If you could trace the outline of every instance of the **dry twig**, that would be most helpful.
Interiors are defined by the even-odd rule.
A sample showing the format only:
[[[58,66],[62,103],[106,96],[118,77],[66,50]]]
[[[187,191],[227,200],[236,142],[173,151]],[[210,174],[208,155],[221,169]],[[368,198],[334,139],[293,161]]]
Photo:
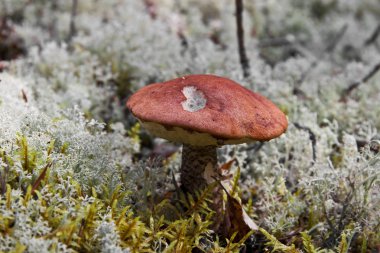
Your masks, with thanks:
[[[305,126],[300,125],[300,124],[296,122],[294,123],[293,123],[296,128],[304,131],[308,132],[310,141],[311,141],[312,147],[312,155],[313,159],[311,163],[311,167],[312,166],[315,164],[316,160],[316,137],[312,130],[309,128]]]
[[[375,29],[371,35],[366,41],[365,39],[364,46],[368,46],[372,44],[376,41],[380,34],[380,23]]]
[[[243,17],[243,0],[235,0],[236,10],[236,16],[237,32],[238,46],[240,61],[242,68],[244,77],[249,77],[250,73],[249,68],[249,61],[247,56],[246,53],[244,42],[244,38]]]
[[[71,42],[72,37],[75,36],[76,32],[75,18],[76,18],[78,6],[78,0],[73,0],[72,3],[71,15],[70,22],[70,27],[69,34],[67,40],[69,42]]]
[[[339,101],[342,102],[343,102],[347,101],[347,97],[350,96],[350,95],[354,89],[358,88],[360,84],[365,83],[371,79],[380,69],[380,62],[378,62],[363,78],[358,81],[354,82],[351,84],[345,89],[343,91]]]

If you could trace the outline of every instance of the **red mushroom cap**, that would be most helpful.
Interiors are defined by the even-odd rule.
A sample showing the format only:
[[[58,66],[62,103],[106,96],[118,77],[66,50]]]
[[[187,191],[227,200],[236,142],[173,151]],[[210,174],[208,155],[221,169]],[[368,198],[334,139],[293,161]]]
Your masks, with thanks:
[[[195,145],[217,145],[248,142],[256,140],[266,141],[277,137],[287,130],[288,123],[285,114],[270,101],[266,98],[247,89],[229,79],[212,75],[190,75],[160,83],[151,84],[139,90],[128,99],[127,106],[136,117],[155,135],[170,140]]]

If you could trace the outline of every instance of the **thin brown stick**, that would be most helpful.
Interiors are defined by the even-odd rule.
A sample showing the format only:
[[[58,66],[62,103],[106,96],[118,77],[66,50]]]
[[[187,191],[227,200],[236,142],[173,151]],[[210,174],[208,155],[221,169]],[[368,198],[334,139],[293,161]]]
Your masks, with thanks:
[[[70,27],[69,34],[67,40],[69,42],[71,41],[72,37],[74,37],[76,33],[76,29],[75,20],[77,14],[78,4],[78,0],[73,0],[72,3],[71,15],[70,22]]]
[[[333,52],[338,44],[338,42],[340,42],[348,28],[348,24],[344,24],[340,30],[337,33],[334,37],[330,44],[326,47],[325,51],[326,53],[330,53]]]
[[[26,104],[27,102],[28,104],[28,98],[24,89],[21,89],[21,92],[22,98]]]
[[[235,0],[236,12],[237,35],[238,43],[238,50],[244,78],[249,77],[250,73],[249,68],[249,61],[247,56],[246,53],[244,42],[244,38],[243,17],[243,0]]]
[[[380,62],[378,62],[363,78],[358,81],[354,82],[347,87],[347,88],[343,90],[341,97],[339,101],[341,102],[345,102],[352,92],[352,91],[356,89],[361,85],[359,84],[365,83],[371,79],[380,69]]]
[[[313,166],[315,164],[316,160],[316,136],[313,131],[309,128],[305,126],[300,125],[299,123],[295,122],[294,125],[296,128],[304,131],[308,132],[310,141],[311,141],[312,147],[312,159],[311,166]]]
[[[364,46],[368,46],[372,44],[376,41],[380,34],[380,23],[375,29],[371,35],[366,41],[365,39]]]

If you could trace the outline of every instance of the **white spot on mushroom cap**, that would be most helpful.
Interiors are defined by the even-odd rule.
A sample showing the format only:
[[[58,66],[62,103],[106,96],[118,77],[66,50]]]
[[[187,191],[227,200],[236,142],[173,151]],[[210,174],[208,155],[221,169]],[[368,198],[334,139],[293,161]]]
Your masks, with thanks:
[[[200,110],[204,108],[206,105],[207,100],[204,95],[202,91],[193,86],[187,86],[182,89],[182,92],[186,98],[186,100],[181,103],[184,110],[191,112],[195,112]]]

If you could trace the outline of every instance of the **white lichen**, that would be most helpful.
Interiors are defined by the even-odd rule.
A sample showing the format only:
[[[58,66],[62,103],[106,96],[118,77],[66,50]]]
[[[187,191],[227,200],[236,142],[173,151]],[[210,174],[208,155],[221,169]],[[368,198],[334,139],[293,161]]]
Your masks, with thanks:
[[[183,88],[182,92],[183,94],[186,98],[186,100],[181,103],[184,110],[191,112],[195,112],[205,108],[207,101],[202,91],[193,86],[187,86]]]

